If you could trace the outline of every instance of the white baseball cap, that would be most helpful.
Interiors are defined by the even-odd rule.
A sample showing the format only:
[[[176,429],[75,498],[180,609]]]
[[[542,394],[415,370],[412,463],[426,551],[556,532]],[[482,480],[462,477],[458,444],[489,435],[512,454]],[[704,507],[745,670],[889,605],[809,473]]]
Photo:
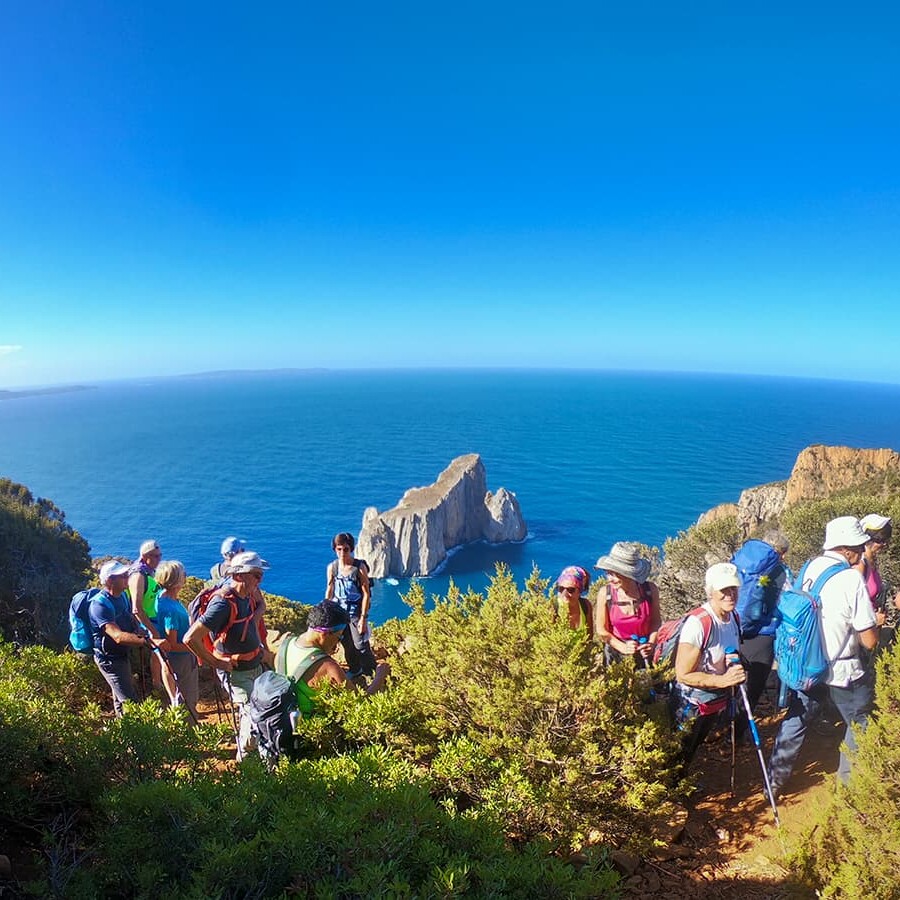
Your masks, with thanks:
[[[717,590],[722,591],[726,588],[731,587],[740,587],[740,580],[737,568],[734,564],[726,562],[723,562],[712,565],[707,569],[705,577],[705,582],[707,590]]]
[[[870,536],[864,531],[858,519],[853,516],[842,516],[827,522],[825,530],[825,539],[823,545],[823,550],[832,550],[839,547],[846,547],[853,548],[862,546],[870,541]]]
[[[232,558],[230,566],[228,570],[230,574],[238,574],[250,572],[257,570],[262,571],[267,571],[270,567],[268,562],[260,557],[256,552],[250,551],[246,551],[237,554]]]
[[[116,560],[109,560],[101,566],[99,574],[99,580],[102,585],[106,585],[110,578],[120,575],[126,575],[129,570],[128,566],[124,565]]]

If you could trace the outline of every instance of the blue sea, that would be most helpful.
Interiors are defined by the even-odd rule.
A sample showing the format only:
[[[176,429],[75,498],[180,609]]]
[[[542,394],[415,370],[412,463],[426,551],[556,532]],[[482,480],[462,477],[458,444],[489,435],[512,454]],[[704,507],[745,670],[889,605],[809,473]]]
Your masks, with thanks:
[[[93,555],[135,555],[142,540],[156,537],[168,558],[182,559],[190,573],[206,577],[225,535],[237,534],[272,563],[264,588],[307,603],[321,600],[334,532],[359,532],[365,507],[391,508],[407,488],[431,483],[454,456],[475,451],[484,458],[489,490],[503,486],[517,494],[530,532],[525,543],[500,547],[474,545],[454,554],[441,574],[423,580],[428,595],[444,593],[451,578],[462,587],[484,588],[497,560],[507,563],[521,582],[535,564],[549,577],[570,563],[590,567],[618,539],[656,544],[690,526],[703,511],[721,502],[736,501],[742,488],[788,477],[798,451],[811,443],[900,448],[900,386],[759,377],[584,371],[432,371],[239,373],[99,384],[85,391],[0,401],[0,474],[27,485],[35,495],[53,499],[91,546]],[[373,621],[407,613],[400,596],[409,582],[393,586],[380,580],[373,591]]]

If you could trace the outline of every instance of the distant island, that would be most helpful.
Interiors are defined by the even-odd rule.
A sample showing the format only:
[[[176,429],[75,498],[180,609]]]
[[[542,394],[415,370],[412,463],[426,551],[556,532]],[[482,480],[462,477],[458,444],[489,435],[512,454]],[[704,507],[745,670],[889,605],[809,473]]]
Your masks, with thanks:
[[[6,390],[0,389],[0,401],[25,398],[26,397],[47,395],[82,391],[95,389],[95,386],[81,385],[69,385],[67,386],[60,386],[15,390]]]

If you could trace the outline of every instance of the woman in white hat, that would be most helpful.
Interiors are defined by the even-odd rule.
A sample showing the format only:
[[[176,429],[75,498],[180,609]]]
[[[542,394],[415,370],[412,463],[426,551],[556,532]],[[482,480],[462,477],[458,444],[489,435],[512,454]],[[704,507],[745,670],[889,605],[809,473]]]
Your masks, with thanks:
[[[607,572],[607,588],[599,592],[595,619],[598,639],[605,644],[605,655],[608,663],[630,656],[640,668],[648,666],[661,622],[658,586],[648,581],[651,567],[649,560],[641,557],[637,545],[617,541],[606,555],[599,557],[595,567]]]
[[[865,544],[862,557],[857,567],[863,576],[869,596],[876,614],[876,620],[880,626],[884,624],[888,590],[879,571],[878,556],[891,540],[892,532],[892,521],[889,517],[873,513],[860,518],[860,524],[870,540]],[[900,591],[892,601],[896,608],[900,602]]]

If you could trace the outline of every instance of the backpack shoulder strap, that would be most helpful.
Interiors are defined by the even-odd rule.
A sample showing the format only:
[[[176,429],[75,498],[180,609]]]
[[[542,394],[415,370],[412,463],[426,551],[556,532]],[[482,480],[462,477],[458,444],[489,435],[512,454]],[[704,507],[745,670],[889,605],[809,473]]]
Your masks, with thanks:
[[[833,576],[839,572],[849,568],[849,564],[846,561],[841,563],[837,562],[824,570],[815,581],[810,589],[810,593],[814,596],[818,597],[826,582]]]

